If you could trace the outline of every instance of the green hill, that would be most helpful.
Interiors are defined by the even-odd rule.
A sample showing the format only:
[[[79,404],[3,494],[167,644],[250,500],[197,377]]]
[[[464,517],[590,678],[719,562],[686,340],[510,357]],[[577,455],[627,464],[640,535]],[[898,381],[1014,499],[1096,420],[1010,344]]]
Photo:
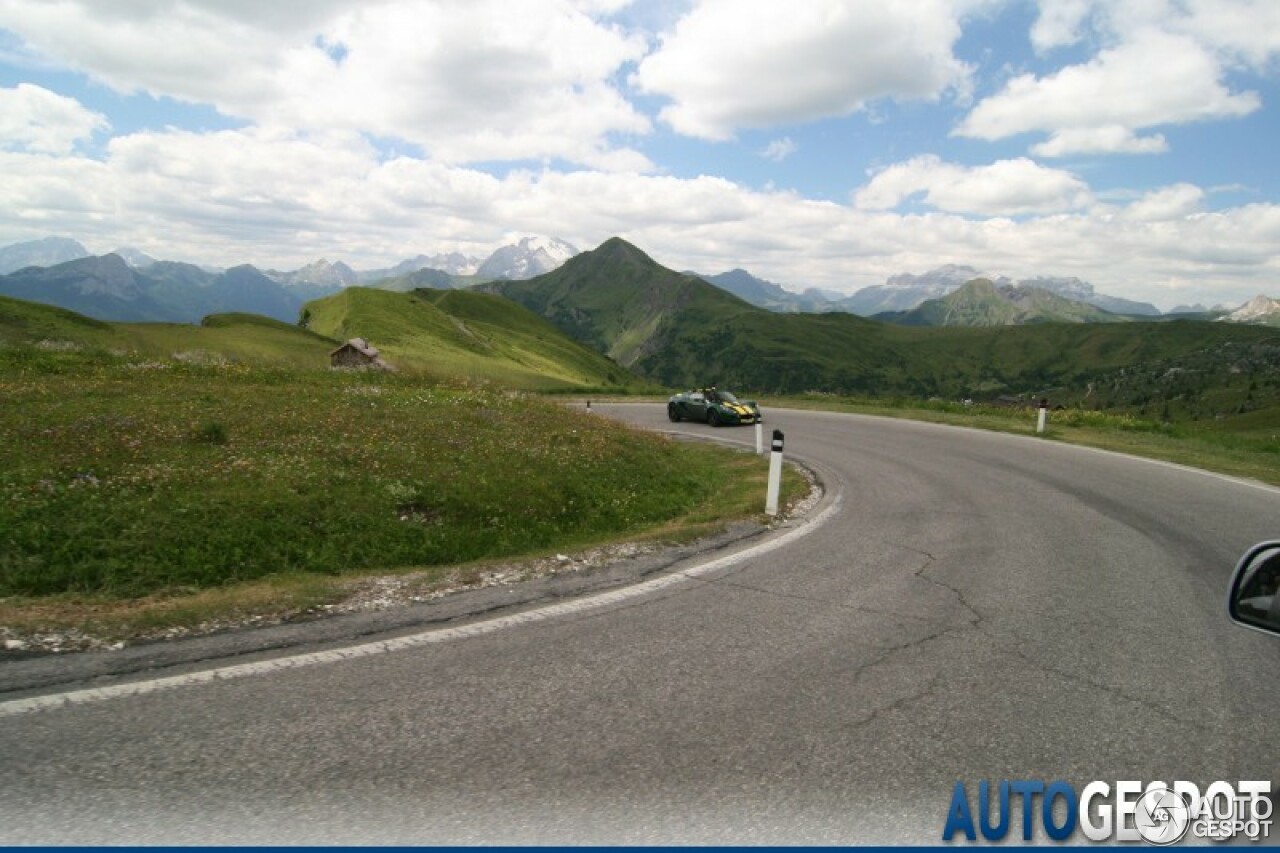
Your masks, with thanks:
[[[480,289],[501,294],[549,320],[572,337],[604,353],[628,368],[663,350],[680,344],[680,335],[673,324],[683,317],[702,317],[719,320],[746,312],[764,312],[695,276],[685,275],[661,266],[636,247],[618,238],[612,238],[593,251],[581,253],[550,273],[527,280],[493,282]]]
[[[778,314],[749,304],[702,281],[665,268],[616,237],[553,272],[530,280],[493,283],[488,287],[542,314],[569,334],[611,355],[641,375],[671,387],[715,384],[758,393],[799,393],[810,391],[866,395],[989,399],[999,396],[1052,394],[1054,401],[1101,407],[1192,417],[1234,415],[1280,403],[1280,387],[1273,378],[1280,367],[1280,333],[1273,329],[1200,322],[1134,322],[1032,287],[1003,297],[989,282],[974,282],[949,307],[971,306],[971,321],[984,311],[991,320],[1018,318],[1032,325],[914,327],[877,322],[846,313]]]
[[[490,282],[491,279],[474,275],[455,275],[435,268],[423,268],[413,272],[397,276],[379,278],[368,283],[367,287],[400,292],[408,292],[419,289],[433,289],[440,290],[469,288]]]
[[[1043,288],[1021,285],[997,285],[986,279],[974,279],[945,297],[926,301],[915,309],[894,314],[878,315],[875,319],[906,325],[927,326],[1002,326],[1044,323],[1082,323],[1123,322],[1129,318],[1113,314],[1090,304],[1069,299]]]
[[[409,292],[419,289],[451,289],[455,287],[455,277],[444,271],[429,268],[425,268],[404,275],[380,279],[369,284],[371,288],[401,292]]]
[[[673,386],[715,382],[757,392],[790,393],[817,391],[868,395],[981,399],[1010,394],[1038,395],[1052,390],[1057,401],[1136,409],[1166,393],[1184,400],[1203,392],[1231,391],[1231,412],[1246,398],[1248,385],[1263,383],[1254,400],[1280,402],[1280,387],[1267,392],[1280,365],[1280,332],[1274,329],[1199,322],[1047,323],[1026,326],[933,328],[892,326],[844,314],[771,314],[761,311],[719,318],[680,316],[669,321],[667,329],[679,342],[637,362],[636,371]],[[1167,377],[1177,376],[1176,392]]]
[[[637,385],[634,376],[598,353],[571,340],[552,325],[523,308],[494,295],[456,290],[418,290],[408,293],[353,287],[329,297],[306,304],[302,316],[307,328],[339,340],[362,337],[381,350],[385,359],[398,368],[418,370],[438,377],[470,377],[486,379],[517,388],[545,390],[610,387],[625,391]]]
[[[113,324],[88,317],[70,310],[0,295],[0,346],[15,347],[46,341],[63,341],[85,346],[106,346],[118,341],[118,334]]]
[[[204,361],[233,361],[292,368],[320,368],[328,365],[328,354],[338,342],[292,325],[253,314],[228,314],[207,316],[201,326],[164,323],[111,323],[93,319],[65,309],[0,296],[0,348],[14,353],[107,352],[167,360]]]

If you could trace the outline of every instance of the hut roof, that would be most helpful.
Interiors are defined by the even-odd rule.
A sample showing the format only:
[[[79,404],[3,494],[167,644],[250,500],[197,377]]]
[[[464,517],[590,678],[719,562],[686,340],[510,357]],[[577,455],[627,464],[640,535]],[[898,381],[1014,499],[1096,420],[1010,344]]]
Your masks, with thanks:
[[[362,338],[354,338],[349,340],[344,344],[330,353],[331,357],[349,346],[372,360],[379,357],[380,353],[378,349],[370,344]]]

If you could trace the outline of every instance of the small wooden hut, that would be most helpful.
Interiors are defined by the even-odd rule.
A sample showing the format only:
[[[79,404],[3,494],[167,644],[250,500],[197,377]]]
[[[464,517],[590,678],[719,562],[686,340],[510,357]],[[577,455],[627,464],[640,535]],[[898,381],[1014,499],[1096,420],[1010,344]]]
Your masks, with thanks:
[[[384,370],[393,370],[391,366],[380,357],[379,350],[362,338],[353,338],[330,353],[331,368],[366,368]]]

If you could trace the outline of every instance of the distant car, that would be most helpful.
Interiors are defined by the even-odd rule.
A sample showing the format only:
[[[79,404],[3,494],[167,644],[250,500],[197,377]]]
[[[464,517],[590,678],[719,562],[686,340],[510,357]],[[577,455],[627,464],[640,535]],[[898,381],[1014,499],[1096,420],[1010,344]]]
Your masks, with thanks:
[[[740,401],[730,392],[711,388],[680,393],[671,397],[667,407],[669,419],[674,422],[685,420],[705,422],[713,426],[751,424],[763,421],[758,406],[755,401]]]

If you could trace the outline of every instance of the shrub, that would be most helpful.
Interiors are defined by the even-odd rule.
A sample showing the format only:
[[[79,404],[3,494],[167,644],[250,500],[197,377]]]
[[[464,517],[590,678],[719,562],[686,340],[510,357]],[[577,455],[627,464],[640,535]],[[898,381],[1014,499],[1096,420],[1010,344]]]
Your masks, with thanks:
[[[220,422],[216,421],[205,421],[195,430],[194,437],[197,442],[215,445],[225,445],[229,439],[227,428]]]

